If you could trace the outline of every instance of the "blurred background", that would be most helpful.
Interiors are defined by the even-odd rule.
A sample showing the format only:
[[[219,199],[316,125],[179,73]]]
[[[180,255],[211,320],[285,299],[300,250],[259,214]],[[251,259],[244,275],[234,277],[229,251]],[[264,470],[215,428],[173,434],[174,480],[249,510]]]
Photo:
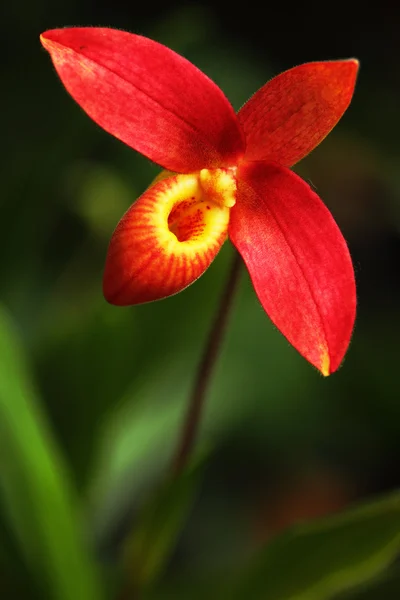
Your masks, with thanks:
[[[121,543],[137,511],[161,479],[174,447],[186,397],[233,254],[229,242],[202,279],[178,296],[153,304],[123,309],[107,305],[101,294],[102,271],[109,237],[123,213],[159,171],[154,165],[98,128],[66,94],[38,37],[46,29],[71,25],[104,25],[128,30],[159,40],[188,58],[219,84],[237,110],[270,77],[301,62],[356,56],[362,63],[354,101],[337,128],[296,170],[313,184],[333,213],[348,242],[354,262],[358,289],[358,315],[353,340],[341,370],[326,380],[297,354],[264,315],[244,271],[203,420],[200,445],[209,451],[199,491],[165,578],[177,572],[210,572],[236,563],[248,552],[294,522],[326,514],[399,486],[400,426],[399,378],[400,296],[400,223],[399,114],[400,97],[398,20],[384,1],[360,13],[349,2],[346,7],[279,3],[264,7],[250,1],[239,6],[221,2],[101,3],[90,0],[40,0],[36,4],[24,0],[3,5],[1,96],[2,131],[0,249],[1,322],[0,369],[4,383],[13,378],[13,343],[31,394],[21,410],[11,390],[0,415],[0,466],[13,476],[21,469],[32,478],[48,460],[68,489],[99,561],[112,578]],[[23,490],[15,499],[8,478],[0,476],[4,492],[0,515],[0,592],[7,597],[43,598],[43,591],[26,565],[35,553],[35,507]],[[48,455],[42,458],[40,437],[23,433],[26,423],[39,427]],[[26,528],[18,526],[14,510],[17,502],[25,502]]]

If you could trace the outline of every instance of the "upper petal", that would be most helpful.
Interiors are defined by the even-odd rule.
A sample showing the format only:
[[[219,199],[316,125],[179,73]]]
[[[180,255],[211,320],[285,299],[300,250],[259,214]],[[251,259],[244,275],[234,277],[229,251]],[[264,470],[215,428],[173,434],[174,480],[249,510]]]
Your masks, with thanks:
[[[159,181],[145,192],[130,208],[118,224],[110,243],[104,273],[103,289],[106,300],[115,305],[129,305],[147,302],[167,297],[180,291],[195,281],[211,263],[226,239],[230,209],[207,200],[197,175],[185,175],[181,174]]]
[[[285,166],[292,166],[305,156],[321,142],[336,124],[350,103],[353,94],[358,68],[358,61],[354,59],[348,60],[307,63],[293,68],[275,77],[256,92],[238,113],[238,119],[244,131],[247,145],[245,159],[250,160],[260,160],[275,161]]]
[[[350,256],[345,241],[331,214],[319,198],[303,180],[287,168],[272,164],[254,163],[241,168],[238,173],[238,192],[237,203],[231,210],[229,233],[232,241],[242,255],[248,269],[256,292],[263,307],[277,327],[300,353],[326,376],[338,368],[348,347],[354,323],[356,303],[354,275]]]
[[[70,28],[47,31],[41,35],[42,44],[49,51],[56,69],[67,90],[94,121],[111,134],[165,168],[177,172],[192,172],[200,169],[235,164],[244,151],[243,138],[234,110],[218,86],[187,60],[161,44],[144,37],[113,29],[112,28]]]

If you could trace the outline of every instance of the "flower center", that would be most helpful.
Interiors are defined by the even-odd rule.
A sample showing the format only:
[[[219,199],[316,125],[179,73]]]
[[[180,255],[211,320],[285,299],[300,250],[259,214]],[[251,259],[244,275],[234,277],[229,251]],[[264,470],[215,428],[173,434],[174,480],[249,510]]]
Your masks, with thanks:
[[[236,181],[234,169],[215,169],[211,170],[203,169],[199,174],[190,176],[192,185],[185,188],[186,193],[182,195],[180,185],[176,189],[177,193],[168,216],[168,230],[174,234],[179,242],[195,241],[211,232],[215,227],[219,228],[221,219],[224,223],[229,217],[229,210],[236,202]],[[189,176],[177,176],[183,178]]]
[[[211,211],[211,205],[204,204],[203,200],[198,200],[195,195],[189,198],[180,202],[174,206],[168,217],[168,225],[169,231],[175,235],[179,242],[184,242],[197,239],[203,234],[207,224],[207,213],[204,211]]]

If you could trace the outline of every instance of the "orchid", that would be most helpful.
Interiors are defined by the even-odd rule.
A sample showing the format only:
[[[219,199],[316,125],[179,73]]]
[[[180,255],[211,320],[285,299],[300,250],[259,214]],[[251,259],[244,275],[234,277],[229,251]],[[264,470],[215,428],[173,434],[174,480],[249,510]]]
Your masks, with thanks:
[[[89,116],[104,129],[163,168],[163,172],[123,216],[112,237],[106,260],[103,286],[105,298],[114,305],[131,305],[160,299],[179,292],[195,281],[209,266],[228,237],[239,252],[248,270],[257,296],[271,320],[298,352],[326,376],[339,368],[348,347],[354,324],[356,305],[354,273],[347,245],[332,216],[315,191],[290,168],[317,146],[341,118],[352,98],[358,67],[355,59],[308,63],[293,68],[275,77],[255,93],[237,114],[219,87],[191,63],[167,47],[141,36],[113,29],[88,27],[51,30],[42,34],[41,38],[66,89]]]

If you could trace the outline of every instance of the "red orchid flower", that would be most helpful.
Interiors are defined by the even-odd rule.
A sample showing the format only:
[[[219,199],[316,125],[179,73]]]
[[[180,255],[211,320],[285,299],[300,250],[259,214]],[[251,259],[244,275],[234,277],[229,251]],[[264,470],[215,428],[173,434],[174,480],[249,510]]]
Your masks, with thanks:
[[[228,235],[244,260],[261,304],[275,325],[299,352],[326,376],[338,368],[348,347],[354,323],[356,302],[354,275],[350,256],[345,242],[329,211],[309,185],[289,168],[309,153],[333,128],[349,105],[354,89],[358,66],[356,59],[307,63],[284,72],[267,83],[236,114],[220,88],[186,59],[155,41],[122,31],[104,28],[68,28],[44,32],[41,38],[66,89],[97,124],[165,169],[152,186],[131,206],[118,225],[111,240],[105,266],[104,295],[109,302],[118,305],[130,305],[160,299],[181,291],[197,279],[212,262]]]

